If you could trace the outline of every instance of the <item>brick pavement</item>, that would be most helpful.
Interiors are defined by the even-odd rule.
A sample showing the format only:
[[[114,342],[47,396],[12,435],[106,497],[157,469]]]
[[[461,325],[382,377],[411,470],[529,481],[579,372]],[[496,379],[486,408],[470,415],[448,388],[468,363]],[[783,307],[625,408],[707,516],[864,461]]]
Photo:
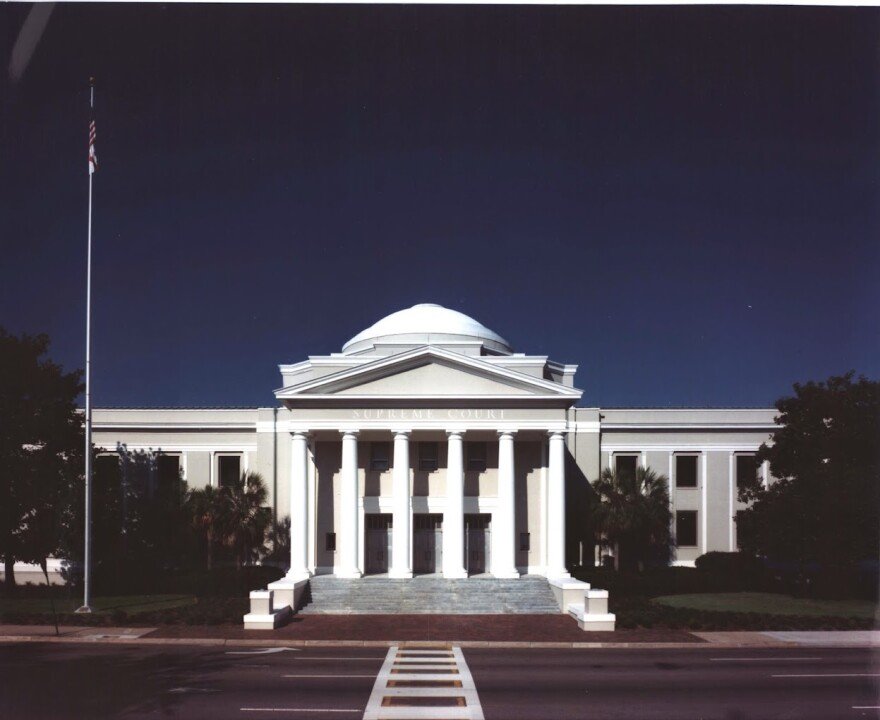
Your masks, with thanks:
[[[285,626],[272,631],[245,630],[239,626],[163,626],[147,634],[146,638],[223,638],[232,640],[261,639],[276,641],[349,641],[357,642],[412,641],[562,643],[704,643],[703,639],[685,631],[663,629],[653,630],[618,630],[614,632],[584,632],[566,615],[308,615],[296,616]]]

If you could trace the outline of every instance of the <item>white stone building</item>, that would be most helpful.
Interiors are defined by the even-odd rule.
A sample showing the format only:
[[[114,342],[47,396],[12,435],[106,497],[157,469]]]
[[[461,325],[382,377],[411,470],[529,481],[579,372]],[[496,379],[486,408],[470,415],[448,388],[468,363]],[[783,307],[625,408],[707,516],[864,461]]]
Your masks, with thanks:
[[[749,461],[774,428],[773,409],[605,409],[577,406],[583,397],[574,380],[577,366],[516,352],[506,340],[464,314],[435,305],[420,305],[388,315],[344,344],[341,352],[280,366],[282,380],[276,407],[247,409],[94,409],[94,443],[112,452],[119,446],[157,453],[157,484],[184,477],[190,487],[221,484],[245,470],[258,470],[267,482],[274,513],[292,518],[290,581],[296,582],[318,573],[350,578],[375,573],[403,579],[422,573],[439,573],[451,579],[487,573],[502,579],[529,573],[565,579],[569,568],[598,560],[581,518],[588,486],[605,466],[630,471],[644,465],[670,477],[676,564],[689,564],[706,551],[736,549],[737,475],[754,470]]]

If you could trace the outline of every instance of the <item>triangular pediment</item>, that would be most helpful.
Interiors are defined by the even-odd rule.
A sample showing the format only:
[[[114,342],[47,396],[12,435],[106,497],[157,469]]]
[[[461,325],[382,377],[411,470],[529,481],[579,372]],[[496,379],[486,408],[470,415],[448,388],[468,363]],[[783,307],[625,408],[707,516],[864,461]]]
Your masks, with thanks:
[[[279,399],[310,398],[323,398],[341,400],[345,398],[386,398],[390,399],[421,398],[504,398],[577,400],[580,396],[580,391],[549,380],[539,379],[514,370],[498,367],[482,360],[433,347],[426,347],[390,357],[375,360],[312,380],[282,388],[275,393]]]

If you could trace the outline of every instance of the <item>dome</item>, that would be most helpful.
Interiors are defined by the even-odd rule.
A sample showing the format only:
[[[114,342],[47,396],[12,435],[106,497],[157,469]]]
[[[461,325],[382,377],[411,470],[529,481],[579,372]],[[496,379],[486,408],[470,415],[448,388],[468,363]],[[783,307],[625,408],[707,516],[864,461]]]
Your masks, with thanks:
[[[410,308],[393,313],[383,318],[348,341],[343,347],[343,353],[353,353],[368,349],[378,342],[390,342],[409,343],[416,345],[442,344],[448,342],[466,342],[480,341],[488,351],[497,354],[512,354],[512,349],[507,341],[469,316],[454,310],[448,309],[436,304],[419,304]]]

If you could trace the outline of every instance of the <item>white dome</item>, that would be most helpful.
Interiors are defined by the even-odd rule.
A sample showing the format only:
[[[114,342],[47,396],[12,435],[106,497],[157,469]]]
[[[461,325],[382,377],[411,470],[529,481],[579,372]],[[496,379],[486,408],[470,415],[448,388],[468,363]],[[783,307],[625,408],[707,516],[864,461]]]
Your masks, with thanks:
[[[353,353],[368,349],[378,342],[393,342],[410,343],[417,345],[442,344],[446,342],[480,341],[487,350],[494,353],[511,354],[512,350],[507,341],[472,318],[462,313],[434,304],[419,304],[410,308],[393,313],[383,318],[348,341],[343,347],[343,353]]]

